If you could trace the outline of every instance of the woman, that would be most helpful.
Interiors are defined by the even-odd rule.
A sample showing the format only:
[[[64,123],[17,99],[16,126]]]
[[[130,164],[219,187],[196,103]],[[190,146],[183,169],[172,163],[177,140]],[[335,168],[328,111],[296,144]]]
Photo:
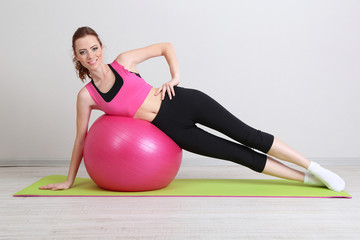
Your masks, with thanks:
[[[218,103],[200,91],[178,87],[180,76],[178,64],[173,46],[169,43],[155,44],[147,47],[126,52],[119,55],[112,64],[104,64],[103,59],[103,46],[96,32],[88,27],[81,27],[74,34],[72,42],[74,54],[74,61],[79,77],[83,82],[87,76],[93,80],[79,91],[77,98],[77,131],[67,180],[62,183],[50,184],[39,188],[55,190],[70,188],[74,182],[83,154],[84,141],[87,133],[90,114],[93,109],[99,109],[109,114],[131,117],[145,120],[151,122],[174,140],[181,148],[198,154],[231,161],[249,167],[255,171],[274,176],[320,186],[325,186],[334,191],[342,191],[345,186],[344,181],[336,174],[307,159],[278,139],[271,135],[252,128],[235,117]],[[143,80],[137,72],[136,66],[147,59],[159,56],[165,56],[170,69],[172,79],[164,84],[159,88],[153,88]],[[195,123],[199,123],[224,133],[242,144],[237,144],[213,135],[197,127]],[[270,156],[296,164],[308,170],[311,173],[306,173],[290,168]],[[256,149],[266,154],[256,152],[250,148]]]

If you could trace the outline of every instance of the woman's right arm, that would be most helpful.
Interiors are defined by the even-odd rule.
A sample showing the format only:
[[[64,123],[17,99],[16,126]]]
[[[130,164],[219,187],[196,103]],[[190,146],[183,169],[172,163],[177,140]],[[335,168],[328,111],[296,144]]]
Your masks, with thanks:
[[[54,190],[67,189],[71,187],[75,179],[81,162],[83,157],[83,151],[85,139],[87,133],[90,116],[93,104],[93,100],[85,87],[79,93],[77,97],[77,129],[76,136],[72,153],[71,161],[69,169],[68,176],[66,181],[62,183],[55,183],[40,187],[39,189],[49,189]]]

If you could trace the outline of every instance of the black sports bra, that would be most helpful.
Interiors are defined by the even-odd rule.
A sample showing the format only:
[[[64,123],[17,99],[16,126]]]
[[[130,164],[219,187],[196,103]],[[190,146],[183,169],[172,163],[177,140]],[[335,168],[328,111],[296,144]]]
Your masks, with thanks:
[[[92,85],[93,85],[96,90],[100,95],[106,102],[110,102],[116,95],[120,90],[123,84],[123,80],[122,78],[114,68],[109,64],[108,65],[114,74],[115,76],[115,80],[114,84],[108,92],[104,93],[99,90],[96,86],[93,80],[91,80]],[[141,78],[140,74],[134,72],[128,71],[135,74],[139,77]]]

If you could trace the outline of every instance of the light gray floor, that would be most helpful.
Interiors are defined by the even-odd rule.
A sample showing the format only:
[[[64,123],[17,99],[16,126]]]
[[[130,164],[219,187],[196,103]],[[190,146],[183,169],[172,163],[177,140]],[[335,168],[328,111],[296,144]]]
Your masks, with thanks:
[[[0,239],[263,239],[359,239],[360,233],[360,195],[359,178],[360,166],[326,166],[345,178],[347,184],[346,191],[352,195],[354,199],[305,199],[257,198],[213,198],[204,197],[192,198],[188,197],[178,198],[174,197],[154,198],[140,197],[110,198],[93,197],[83,198],[13,198],[12,194],[47,175],[58,174],[66,175],[68,167],[0,167],[0,198],[1,202],[0,215]],[[255,173],[241,166],[192,166],[188,165],[182,167],[177,177],[182,178],[270,178],[263,175]],[[78,177],[88,177],[82,165]]]

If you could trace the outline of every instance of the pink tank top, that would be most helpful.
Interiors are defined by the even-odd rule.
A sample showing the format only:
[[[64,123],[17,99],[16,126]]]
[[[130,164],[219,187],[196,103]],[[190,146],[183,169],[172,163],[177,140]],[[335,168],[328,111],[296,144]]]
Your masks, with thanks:
[[[141,105],[145,100],[147,96],[152,88],[152,86],[144,81],[145,80],[131,72],[127,70],[115,60],[114,62],[110,64],[116,72],[120,75],[123,80],[123,84],[118,92],[115,96],[110,102],[106,102],[95,88],[94,86],[90,81],[86,86],[86,88],[90,94],[94,101],[101,110],[110,115],[114,115],[126,117],[133,117]]]

